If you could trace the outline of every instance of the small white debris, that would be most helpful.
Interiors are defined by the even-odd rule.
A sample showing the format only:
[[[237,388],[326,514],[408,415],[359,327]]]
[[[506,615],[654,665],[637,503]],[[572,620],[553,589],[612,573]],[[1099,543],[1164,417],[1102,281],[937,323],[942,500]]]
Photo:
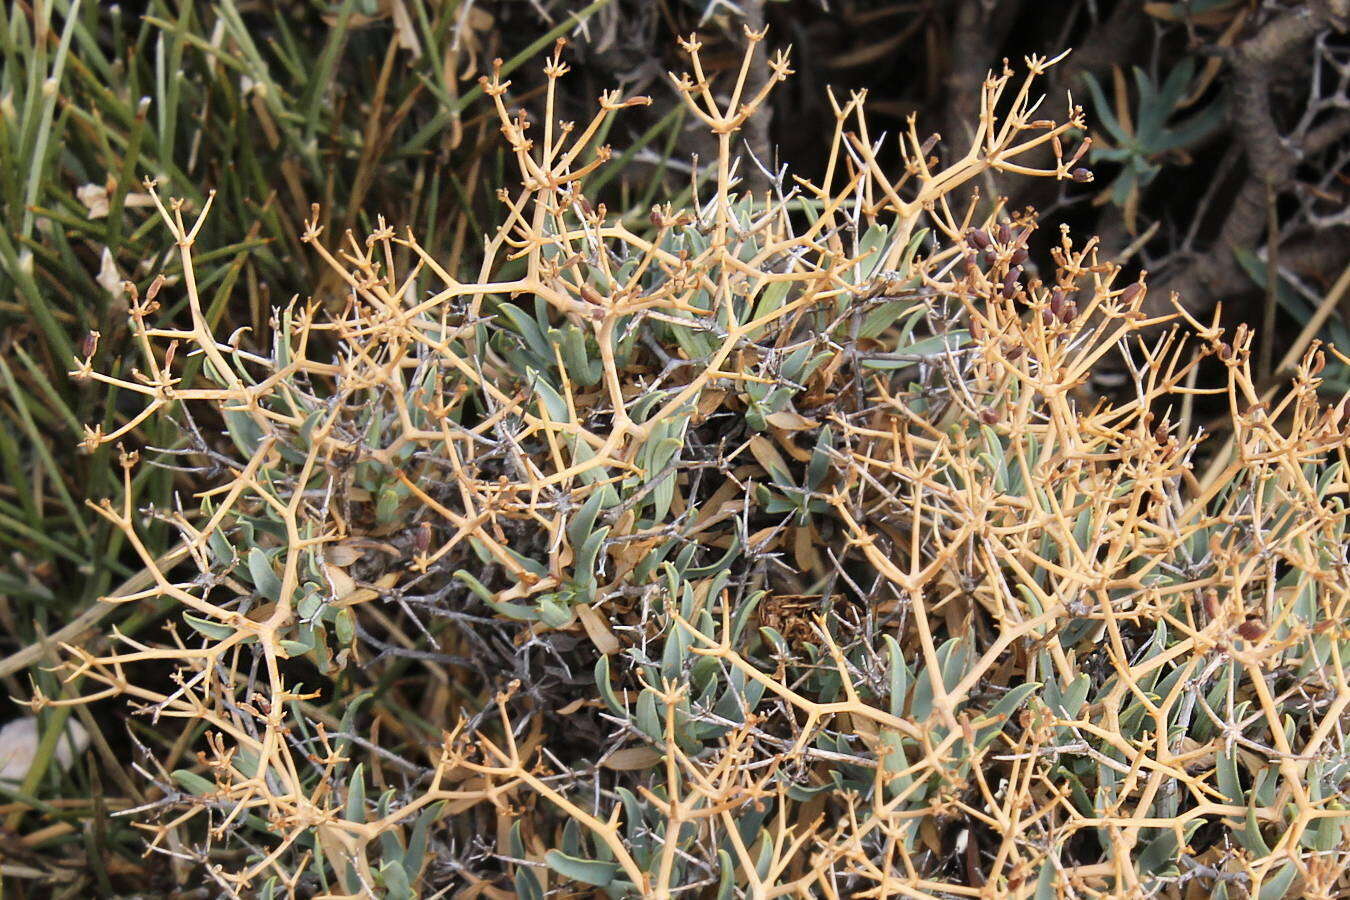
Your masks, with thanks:
[[[104,247],[102,251],[100,269],[96,281],[101,286],[113,297],[120,297],[123,292],[123,278],[116,265],[111,252],[108,247]]]
[[[79,200],[88,209],[88,218],[95,219],[106,217],[110,210],[110,203],[107,190],[105,187],[90,183],[81,186],[76,189],[76,195]]]
[[[35,758],[41,737],[38,731],[38,723],[36,717],[24,716],[11,721],[0,728],[0,781],[18,784],[25,778]],[[82,753],[89,743],[88,733],[76,718],[72,717],[67,720],[55,752],[55,762],[63,772],[70,767],[77,754]]]
[[[111,199],[108,187],[89,183],[76,188],[76,198],[87,208],[87,217],[91,220],[106,218],[111,211]],[[124,209],[153,207],[153,200],[148,193],[131,191],[124,196]]]

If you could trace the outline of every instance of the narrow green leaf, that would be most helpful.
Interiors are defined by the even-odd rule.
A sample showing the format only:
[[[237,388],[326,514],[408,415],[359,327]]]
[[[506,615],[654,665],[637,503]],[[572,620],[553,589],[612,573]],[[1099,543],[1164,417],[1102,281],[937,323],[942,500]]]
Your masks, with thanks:
[[[545,861],[549,867],[559,874],[571,880],[599,887],[604,887],[611,883],[617,870],[615,863],[581,859],[567,855],[553,848],[545,854]]]
[[[356,765],[348,780],[347,791],[347,800],[345,808],[345,817],[347,821],[362,823],[366,822],[364,771],[364,763]]]
[[[195,773],[184,769],[177,769],[172,774],[173,779],[186,790],[197,796],[209,796],[217,793],[217,788],[214,783]]]
[[[261,596],[269,600],[278,601],[281,595],[282,581],[274,572],[271,562],[264,551],[257,547],[252,547],[249,552],[248,559],[248,568],[255,588]]]
[[[236,634],[236,630],[230,626],[185,612],[182,617],[196,631],[213,640],[223,640]]]

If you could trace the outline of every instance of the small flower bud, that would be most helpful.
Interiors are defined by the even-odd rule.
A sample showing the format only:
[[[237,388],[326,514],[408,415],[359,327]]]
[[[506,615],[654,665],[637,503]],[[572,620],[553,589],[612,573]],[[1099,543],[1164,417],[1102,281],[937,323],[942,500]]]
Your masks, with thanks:
[[[1052,292],[1049,301],[1049,308],[1051,312],[1056,318],[1060,317],[1065,307],[1067,300],[1064,290],[1056,287]]]

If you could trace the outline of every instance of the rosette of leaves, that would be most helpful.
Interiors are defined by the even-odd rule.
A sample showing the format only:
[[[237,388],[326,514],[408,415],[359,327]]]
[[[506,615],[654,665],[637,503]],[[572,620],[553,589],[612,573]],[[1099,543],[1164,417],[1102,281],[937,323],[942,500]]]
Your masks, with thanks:
[[[1139,67],[1133,67],[1135,94],[1132,108],[1126,81],[1118,70],[1115,74],[1115,103],[1110,102],[1095,76],[1088,71],[1083,74],[1098,121],[1105,132],[1104,139],[1094,140],[1089,156],[1090,161],[1114,163],[1121,167],[1101,196],[1124,210],[1128,229],[1134,233],[1141,191],[1150,184],[1169,160],[1185,160],[1185,151],[1198,145],[1223,123],[1226,108],[1221,100],[1212,101],[1202,108],[1183,117],[1179,115],[1195,98],[1191,96],[1196,86],[1196,67],[1193,57],[1186,57],[1160,81]]]

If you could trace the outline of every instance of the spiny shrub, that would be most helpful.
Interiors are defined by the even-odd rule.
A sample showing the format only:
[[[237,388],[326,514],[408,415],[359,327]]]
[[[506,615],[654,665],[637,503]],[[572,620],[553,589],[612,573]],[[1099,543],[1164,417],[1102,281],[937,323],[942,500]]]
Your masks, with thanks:
[[[1081,109],[1070,106],[1062,122],[1039,118],[1033,83],[1051,61],[1027,58],[1028,77],[991,76],[969,150],[940,167],[912,121],[898,137],[899,176],[889,175],[856,95],[839,104],[829,168],[819,184],[780,176],[762,197],[737,194],[738,131],[790,69],[778,53],[763,93],[745,93],[750,57],[722,94],[707,81],[691,38],[692,73],[673,82],[719,147],[689,209],[653,208],[649,224],[621,220],[585,198],[585,182],[609,157],[593,140],[609,116],[634,101],[607,94],[589,125],[542,120],[506,108],[501,78],[485,79],[521,175],[478,273],[451,272],[393,227],[329,247],[313,223],[304,237],[349,290],[339,309],[298,302],[277,310],[269,351],[209,332],[192,275],[195,224],[175,204],[159,205],[182,258],[188,321],[153,324],[160,284],[129,303],[142,366],[118,387],[145,400],[142,412],[87,443],[127,442],[148,416],[167,416],[188,436],[189,450],[155,461],[217,473],[217,485],[172,509],[101,508],[140,553],[154,583],[131,598],[170,611],[162,636],[65,649],[70,698],[37,697],[36,706],[119,696],[148,719],[139,765],[158,791],[136,815],[180,872],[195,864],[232,895],[410,897],[457,885],[467,896],[944,897],[1331,897],[1347,890],[1346,745],[1346,406],[1321,407],[1317,374],[1331,349],[1301,348],[1292,385],[1262,392],[1249,374],[1249,336],[1189,321],[1162,333],[1138,311],[1147,288],[1063,233],[1039,266],[1028,255],[1035,215],[950,202],[955,189],[993,171],[1084,181]],[[1134,383],[1126,401],[1085,398],[1081,385],[1106,354],[1123,354]],[[1211,449],[1188,423],[1207,394],[1229,406],[1230,443]],[[138,537],[148,518],[170,523],[182,537],[173,561],[154,560]],[[1055,166],[1032,170],[1019,157],[1049,144]],[[198,356],[207,384],[181,383],[176,373]],[[551,86],[567,71],[557,52],[545,68]],[[1202,362],[1222,375],[1212,389],[1197,380]],[[75,374],[107,381],[85,358]]]

